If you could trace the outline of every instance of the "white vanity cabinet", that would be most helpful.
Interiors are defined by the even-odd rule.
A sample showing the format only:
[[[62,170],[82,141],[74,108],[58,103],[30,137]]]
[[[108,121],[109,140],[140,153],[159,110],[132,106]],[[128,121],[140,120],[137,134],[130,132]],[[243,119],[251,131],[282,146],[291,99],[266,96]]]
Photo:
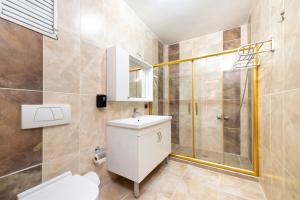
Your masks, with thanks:
[[[171,152],[171,117],[167,116],[156,116],[163,119],[156,123],[148,123],[149,126],[130,126],[131,121],[138,120],[139,118],[124,119],[125,124],[119,123],[115,121],[108,122],[107,129],[107,154],[108,170],[131,180],[135,182],[135,196],[138,196],[138,184],[160,163],[165,159],[166,159]],[[130,122],[126,124],[126,119]],[[143,119],[139,120],[143,121]]]
[[[120,47],[115,46],[107,49],[107,96],[109,101],[122,101],[145,102],[149,102],[153,101],[153,66],[140,59],[135,57],[131,55]]]

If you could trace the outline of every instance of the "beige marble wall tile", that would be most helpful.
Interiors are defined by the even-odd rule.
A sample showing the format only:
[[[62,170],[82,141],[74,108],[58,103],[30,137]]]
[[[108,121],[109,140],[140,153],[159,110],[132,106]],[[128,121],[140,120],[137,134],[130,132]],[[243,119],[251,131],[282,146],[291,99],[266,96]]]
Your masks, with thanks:
[[[270,114],[271,118],[270,127],[270,148],[273,155],[271,156],[275,159],[279,161],[284,159],[284,145],[283,119],[282,121],[283,115],[283,99],[281,94],[277,94],[279,95],[275,95],[271,96],[271,107]]]
[[[104,5],[106,1],[102,0],[96,1],[98,0],[79,0],[80,2],[80,20],[81,18],[80,25],[81,25],[80,32],[80,36],[81,40],[88,43],[92,45],[94,45],[100,48],[105,48],[105,44],[106,34],[111,34],[108,32],[106,32],[106,26],[105,21],[106,23],[107,19],[105,15]],[[111,15],[115,15],[114,11],[113,13],[112,11]],[[111,26],[115,26],[112,23]]]
[[[80,74],[80,93],[83,94],[102,94],[106,93],[106,49],[104,48],[99,48],[94,45],[91,45],[83,41],[81,41],[80,46],[80,63],[81,67]]]
[[[99,165],[95,165],[93,161],[93,158],[95,153],[94,148],[86,148],[84,149],[80,149],[79,158],[79,172],[80,174],[84,174],[90,171],[93,171],[97,173],[100,179],[100,186],[101,188],[107,185],[117,178],[118,177],[117,175],[112,173],[107,170],[107,166],[106,162],[103,163]]]
[[[284,161],[286,170],[293,176],[300,178],[300,174],[299,170],[300,162],[298,158],[300,152],[299,147],[300,137],[298,133],[298,131],[300,127],[300,116],[298,112],[299,104],[300,93],[298,89],[297,91],[290,92],[284,95],[283,113],[284,117],[283,120],[284,120],[283,124],[284,136],[283,140],[284,148]]]
[[[65,92],[74,93],[79,93],[80,79],[80,41],[79,36],[65,32],[61,31],[60,33],[59,40],[55,40],[45,37],[44,38],[44,90],[49,91]]]
[[[276,48],[274,53],[261,57],[262,64],[260,68],[260,100],[261,107],[260,116],[260,136],[261,134],[260,157],[261,163],[260,167],[261,175],[260,181],[268,199],[296,199],[300,198],[299,185],[300,187],[298,169],[300,165],[296,157],[299,153],[297,146],[300,140],[296,133],[297,127],[299,123],[297,111],[298,106],[299,80],[297,76],[297,72],[300,61],[296,53],[299,47],[299,28],[297,18],[299,18],[299,11],[300,6],[299,1],[291,0],[278,0],[272,1],[265,0],[258,1],[251,15],[251,34],[253,41],[273,36],[276,42]],[[286,13],[284,23],[278,23],[278,17],[280,20],[280,13],[284,8]]]
[[[80,31],[80,12],[79,14],[80,8],[80,0],[59,0],[58,3],[58,22],[59,36],[60,38],[60,33],[62,30],[70,33],[79,35]]]
[[[42,171],[42,178],[43,182],[44,182],[61,174],[69,171],[74,174],[76,174],[80,171],[78,169],[79,156],[78,152],[76,152],[56,158],[48,162],[46,160],[43,164]]]
[[[272,199],[276,200],[280,200],[285,198],[284,193],[285,183],[284,181],[285,177],[283,163],[278,163],[281,161],[274,157],[271,162],[272,169],[271,170],[272,175],[271,180],[271,195]]]
[[[76,153],[78,153],[79,149],[79,136],[80,128],[79,130],[80,116],[80,96],[75,94],[71,94],[48,92],[44,92],[44,104],[70,104],[72,116],[71,123],[66,125],[57,126],[44,128],[43,131],[43,143],[44,147],[43,154],[44,155],[43,162],[46,163],[53,161],[51,160],[56,160],[64,156]]]
[[[300,60],[298,54],[298,53],[300,49],[300,34],[297,36],[291,36],[287,38],[287,36],[285,36],[285,41],[284,62],[286,69],[286,73],[284,74],[285,78],[285,83],[284,87],[286,89],[284,90],[295,89],[300,87],[300,81],[297,75],[298,74],[300,73],[299,68],[300,64]]]
[[[106,119],[104,114],[103,116],[103,112],[98,111],[102,109],[97,109],[95,105],[95,96],[93,95],[82,95],[80,101],[80,110],[81,112],[79,124],[78,123],[79,129],[79,148],[82,149],[88,148],[88,147],[93,150],[94,148],[98,146],[102,146],[103,147],[105,143],[105,123]]]

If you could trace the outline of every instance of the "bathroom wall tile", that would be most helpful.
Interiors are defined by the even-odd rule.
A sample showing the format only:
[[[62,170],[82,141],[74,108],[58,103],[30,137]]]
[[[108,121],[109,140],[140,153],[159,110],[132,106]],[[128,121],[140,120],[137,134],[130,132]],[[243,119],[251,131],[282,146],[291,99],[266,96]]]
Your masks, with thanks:
[[[271,91],[272,93],[281,91],[284,89],[284,85],[285,73],[286,69],[284,63],[284,55],[285,47],[284,49],[285,44],[284,37],[284,24],[280,23],[278,23],[279,17],[279,13],[283,11],[282,10],[284,6],[284,0],[275,0],[277,1],[272,1],[269,7],[270,13],[270,33],[269,33],[276,42],[276,50],[273,52],[268,54],[269,59],[271,59],[272,68],[271,81]],[[264,61],[263,62],[266,60],[263,56]]]
[[[233,29],[224,31],[223,34],[223,50],[227,50],[236,48],[240,47],[241,43],[241,27],[240,27]]]
[[[285,14],[286,18],[283,25],[284,26],[285,34],[285,38],[290,38],[296,36],[298,36],[299,38],[300,32],[299,25],[300,25],[298,20],[294,20],[297,19],[299,19],[300,15],[298,11],[300,10],[298,10],[300,6],[300,2],[296,0],[285,0],[284,3],[284,7],[286,12]]]
[[[263,189],[267,198],[268,199],[272,199],[272,160],[270,154],[271,156],[270,150],[264,147],[260,149],[261,158],[260,163],[261,163],[260,174],[260,182]]]
[[[79,125],[79,148],[81,149],[88,148],[88,147],[94,151],[95,147],[99,146],[103,147],[105,143],[105,115],[96,108],[95,103],[95,95],[82,95],[80,101],[80,110],[81,112]]]
[[[262,105],[261,115],[261,125],[260,132],[261,139],[260,141],[261,145],[269,150],[270,150],[271,129],[271,114],[270,116],[271,110],[271,100],[270,96],[269,96],[262,97],[262,101],[261,99]]]
[[[106,32],[106,25],[105,23],[107,19],[105,13],[104,7],[105,1],[101,0],[100,1],[94,0],[79,0],[80,2],[81,28],[80,34],[82,42],[83,41],[96,46],[100,48],[105,48],[105,44],[106,34],[111,34],[110,32]],[[114,11],[111,15],[115,15]],[[113,26],[115,25],[111,24],[109,25]]]
[[[285,38],[285,49],[284,54],[285,58],[284,62],[286,69],[286,73],[284,74],[285,78],[284,77],[285,83],[285,90],[300,88],[300,81],[297,75],[299,73],[300,73],[299,68],[300,64],[300,60],[299,56],[297,56],[300,49],[300,40],[299,36],[292,36],[288,38]]]
[[[164,82],[165,76],[166,76],[164,72],[164,67],[163,69],[162,67],[158,69],[158,78],[157,82],[158,92],[158,114],[163,115],[164,107],[164,102],[163,104],[164,98]],[[163,62],[164,60],[164,47],[162,43],[160,42],[158,42],[158,59],[159,63]]]
[[[240,153],[240,129],[238,128],[224,128],[224,138],[227,138],[225,139],[224,140],[224,151],[228,153],[237,154],[239,155]]]
[[[222,137],[221,137],[223,132],[221,127],[214,126],[216,127],[210,126],[212,127],[203,127],[196,129],[196,148],[203,150],[205,150],[215,152],[221,152],[223,151],[222,148],[223,147],[222,142]],[[189,139],[192,140],[191,136]]]
[[[106,66],[106,49],[104,48],[99,48],[93,45],[91,45],[85,42],[81,41],[80,46],[80,59],[81,63],[80,80],[80,93],[85,94],[97,94],[106,93],[106,68],[103,66]]]
[[[11,175],[1,178],[0,179],[0,199],[7,200],[14,200],[16,199],[16,195],[24,191],[41,183],[42,181],[42,166],[40,165]]]
[[[285,171],[285,175],[284,184],[285,184],[284,191],[284,199],[290,200],[294,200],[299,199],[300,193],[300,189],[299,187],[300,183],[299,178],[294,176],[291,174],[286,170]]]
[[[55,40],[48,38],[44,37],[44,90],[49,91],[64,92],[75,93],[79,93],[80,81],[80,41],[79,36],[65,32],[60,32],[59,40]]]
[[[23,89],[38,90],[42,90],[43,86],[43,46],[42,35],[10,22],[0,18],[0,25],[1,29],[0,38],[0,66],[1,70],[0,75],[0,87]]]
[[[239,39],[241,38],[241,27],[238,27],[236,28],[224,31],[223,34],[223,41],[227,42],[228,41]]]
[[[58,1],[58,26],[59,32],[58,36],[60,39],[60,32],[65,31],[69,32],[70,33],[79,35],[80,31],[80,11],[80,0],[62,0]]]
[[[272,172],[271,181],[271,194],[272,200],[279,200],[284,199],[284,179],[285,177],[283,163],[279,163],[277,158],[272,158],[271,165],[272,165],[271,174]]]
[[[236,100],[240,99],[241,80],[241,76],[240,71],[224,71],[223,74],[224,93],[224,99],[236,99]]]
[[[223,105],[224,115],[229,117],[229,119],[228,120],[224,119],[224,126],[228,128],[240,128],[240,100],[226,100],[226,98],[223,102]]]
[[[299,18],[299,1],[289,0],[280,0],[272,1],[264,0],[257,2],[251,16],[251,34],[253,41],[264,40],[272,36],[276,42],[276,48],[274,53],[267,54],[261,57],[261,65],[259,71],[260,76],[259,79],[260,89],[259,93],[261,101],[260,124],[260,155],[260,169],[261,175],[260,182],[268,199],[297,199],[300,197],[299,186],[299,174],[298,169],[300,165],[296,158],[299,153],[297,149],[297,144],[300,140],[297,136],[296,132],[298,124],[297,107],[298,96],[299,81],[296,75],[300,61],[294,52],[298,52],[299,36],[299,27],[295,19]],[[279,15],[284,8],[285,12],[285,19],[283,23],[278,23]]]
[[[192,39],[193,47],[192,46],[193,53],[193,57],[204,55],[210,53],[221,51],[222,51],[223,47],[223,32],[221,31],[218,32],[209,34]]]
[[[77,174],[79,172],[78,168],[79,156],[78,152],[74,152],[74,153],[66,155],[56,158],[50,161],[44,161],[42,169],[42,181],[44,182],[59,175],[69,171],[73,174]]]
[[[0,176],[2,176],[34,165],[38,164],[42,162],[42,129],[33,129],[21,130],[21,115],[20,108],[22,104],[41,104],[43,100],[42,93],[40,92],[17,90],[12,90],[0,89],[0,103],[1,107],[0,118],[0,136],[1,140],[0,147]]]
[[[169,109],[169,114],[172,115],[171,128],[172,138],[172,142],[178,144],[179,142],[179,111],[178,113],[179,107],[179,98],[180,78],[180,73],[179,64],[177,64],[169,66],[169,70],[170,90],[171,90],[169,99],[169,104],[170,111]],[[179,43],[171,45],[168,48],[168,55],[169,61],[177,60],[180,58],[179,49]]]
[[[283,135],[284,137],[283,128],[283,99],[281,94],[277,94],[279,95],[275,95],[271,96],[271,103],[270,118],[271,116],[270,125],[270,131],[271,135],[270,140],[270,146],[272,154],[273,159],[279,160],[283,160],[284,158],[284,154]]]
[[[179,57],[179,43],[175,44],[169,45],[169,55],[178,55]],[[169,59],[170,61],[172,60],[170,59]]]
[[[300,137],[298,133],[300,126],[299,119],[300,121],[300,115],[297,108],[299,108],[300,96],[300,92],[298,89],[297,91],[293,91],[285,94],[283,98],[284,98],[283,109],[283,124],[284,136],[283,143],[280,145],[284,144],[284,160],[285,168],[288,172],[294,176],[299,179],[300,178],[300,174],[299,170],[300,162],[298,158],[300,153],[299,147]]]
[[[241,40],[239,39],[235,39],[237,40],[234,40],[226,42],[223,43],[223,50],[228,50],[238,48],[241,46]]]
[[[110,183],[118,177],[119,176],[108,171],[107,170],[107,163],[105,162],[99,165],[95,165],[92,158],[93,158],[95,153],[93,148],[85,148],[87,149],[82,149],[80,150],[79,159],[79,173],[83,175],[84,174],[90,171],[93,171],[97,173],[100,179],[100,187],[102,188],[109,184]]]
[[[272,71],[272,65],[271,63],[267,63],[263,62],[261,65],[261,67],[259,69],[259,73],[258,77],[259,81],[259,94],[262,95],[267,95],[271,93],[271,89],[272,77],[271,75]],[[266,61],[265,59],[264,61]]]
[[[180,59],[190,58],[193,57],[193,40],[188,40],[180,42]]]
[[[52,160],[57,159],[63,156],[71,154],[79,151],[79,136],[80,128],[79,130],[80,114],[80,95],[49,92],[44,92],[44,104],[70,104],[72,116],[71,123],[69,124],[59,126],[49,127],[43,129],[43,135],[44,155],[43,162],[49,162]]]

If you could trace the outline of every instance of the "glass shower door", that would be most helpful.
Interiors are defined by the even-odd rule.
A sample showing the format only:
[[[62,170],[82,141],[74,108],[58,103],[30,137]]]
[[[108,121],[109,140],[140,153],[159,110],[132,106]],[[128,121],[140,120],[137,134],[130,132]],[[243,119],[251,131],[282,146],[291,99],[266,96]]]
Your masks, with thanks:
[[[169,115],[173,117],[171,122],[172,140],[172,154],[176,157],[226,169],[237,171],[242,171],[250,175],[254,169],[254,158],[255,152],[254,145],[257,140],[255,137],[254,117],[255,109],[254,86],[256,74],[254,69],[236,70],[232,69],[235,59],[235,52],[198,59],[194,59],[190,61],[182,61],[176,64],[161,66],[154,69],[154,100],[152,110],[152,114]]]
[[[193,145],[194,147],[192,124],[193,120],[192,89],[192,62],[187,62],[173,65],[169,65],[168,75],[169,79],[169,113],[172,117],[171,127],[172,133],[172,152],[176,154],[185,156],[189,157],[193,157]]]
[[[220,57],[213,57],[205,59],[195,61],[194,68],[195,66],[194,80],[195,84],[194,88],[195,110],[195,157],[196,159],[218,163],[223,163],[223,117],[222,119],[223,107],[222,99],[223,91],[223,74]]]
[[[252,79],[251,75],[252,73],[251,69],[247,70],[234,70],[233,65],[235,61],[235,54],[226,54],[228,55],[217,56],[195,61],[195,69],[194,78],[195,84],[194,88],[195,114],[195,158],[200,160],[212,162],[237,168],[245,169],[249,170],[253,169],[252,162],[252,108],[252,95],[251,91]]]

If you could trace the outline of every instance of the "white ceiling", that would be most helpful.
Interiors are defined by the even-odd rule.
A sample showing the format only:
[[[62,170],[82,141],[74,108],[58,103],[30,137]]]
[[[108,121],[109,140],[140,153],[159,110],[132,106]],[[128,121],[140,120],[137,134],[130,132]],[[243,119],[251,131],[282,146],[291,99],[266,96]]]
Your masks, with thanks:
[[[165,44],[172,44],[184,40],[210,33],[229,29],[246,23],[247,22],[253,0],[125,0],[127,3],[137,14],[157,35]]]

